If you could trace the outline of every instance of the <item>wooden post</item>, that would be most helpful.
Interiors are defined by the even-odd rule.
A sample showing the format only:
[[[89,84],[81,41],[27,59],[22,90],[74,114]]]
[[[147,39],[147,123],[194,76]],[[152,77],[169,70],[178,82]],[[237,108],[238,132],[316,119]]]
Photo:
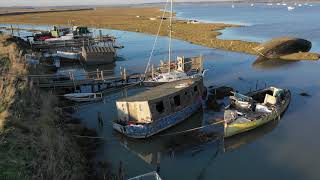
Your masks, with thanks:
[[[101,73],[101,80],[104,80],[104,75],[102,70]]]
[[[96,70],[97,79],[99,79],[99,69]]]
[[[91,91],[93,94],[94,90],[94,85],[91,85]]]
[[[100,112],[98,112],[98,118],[99,126],[102,127],[103,127],[104,123],[103,118],[103,114]]]
[[[20,37],[20,28],[18,24],[18,30],[17,28],[18,33],[18,37]]]
[[[154,79],[154,65],[152,65],[152,79]]]
[[[127,78],[126,69],[124,67],[123,72],[124,79],[126,82]]]
[[[161,153],[159,152],[157,152],[157,163],[156,161],[157,165],[156,171],[159,175],[160,171],[160,167],[161,159],[160,161],[161,157]]]

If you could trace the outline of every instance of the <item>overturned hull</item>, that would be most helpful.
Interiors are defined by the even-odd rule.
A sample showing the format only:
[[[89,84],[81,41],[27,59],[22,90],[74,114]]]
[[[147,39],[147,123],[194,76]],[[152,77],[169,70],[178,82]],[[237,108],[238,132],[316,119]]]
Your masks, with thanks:
[[[283,37],[281,38],[276,38],[264,43],[263,43],[255,48],[254,49],[259,55],[268,58],[280,58],[281,56],[302,52],[309,52],[313,44],[309,41],[304,39],[287,37]]]

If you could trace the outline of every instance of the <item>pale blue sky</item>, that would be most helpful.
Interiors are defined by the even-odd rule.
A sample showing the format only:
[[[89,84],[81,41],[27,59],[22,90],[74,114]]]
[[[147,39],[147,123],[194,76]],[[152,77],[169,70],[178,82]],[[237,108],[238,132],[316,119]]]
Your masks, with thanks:
[[[122,4],[128,4],[145,3],[162,2],[167,0],[0,0],[0,7],[9,6],[49,6],[70,5],[97,5],[97,4],[101,5]],[[174,0],[175,2],[190,1],[194,1],[196,2],[201,0]],[[208,1],[220,1],[218,0],[205,0]]]

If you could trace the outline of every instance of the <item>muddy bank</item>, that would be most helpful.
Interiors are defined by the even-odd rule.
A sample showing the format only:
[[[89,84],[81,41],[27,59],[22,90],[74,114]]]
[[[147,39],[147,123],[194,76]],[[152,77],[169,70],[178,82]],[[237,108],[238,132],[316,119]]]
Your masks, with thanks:
[[[92,139],[80,139],[75,136],[96,136],[95,132],[89,129],[85,128],[67,112],[60,109],[61,103],[57,97],[48,92],[39,89],[29,82],[27,76],[28,74],[43,73],[43,69],[36,69],[25,64],[23,58],[23,54],[29,50],[22,48],[16,44],[14,40],[8,36],[0,36],[0,131],[0,179],[85,179],[92,178],[96,179],[102,176],[95,169],[95,164],[92,160],[96,148],[99,144],[99,141]]]

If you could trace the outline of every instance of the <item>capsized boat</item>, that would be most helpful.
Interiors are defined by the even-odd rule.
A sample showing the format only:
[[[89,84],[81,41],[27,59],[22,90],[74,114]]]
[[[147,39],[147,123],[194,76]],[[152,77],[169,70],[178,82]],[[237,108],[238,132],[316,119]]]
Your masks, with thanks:
[[[129,137],[136,138],[147,138],[156,134],[177,124],[182,122],[192,115],[202,107],[202,100],[205,93],[202,76],[197,78],[187,79],[178,81],[170,82],[140,93],[136,95],[118,100],[116,103],[118,114],[118,120],[113,123],[113,128],[117,131]]]
[[[224,137],[228,137],[248,131],[258,127],[271,121],[280,118],[281,114],[283,114],[287,108],[290,102],[291,98],[291,94],[289,90],[285,89],[281,89],[274,87],[270,87],[265,89],[257,91],[244,95],[237,93],[230,97],[231,103],[226,109],[224,115]]]
[[[64,97],[65,98],[72,101],[81,102],[86,102],[99,101],[103,100],[103,96],[102,93],[72,93],[70,94],[65,94]]]

